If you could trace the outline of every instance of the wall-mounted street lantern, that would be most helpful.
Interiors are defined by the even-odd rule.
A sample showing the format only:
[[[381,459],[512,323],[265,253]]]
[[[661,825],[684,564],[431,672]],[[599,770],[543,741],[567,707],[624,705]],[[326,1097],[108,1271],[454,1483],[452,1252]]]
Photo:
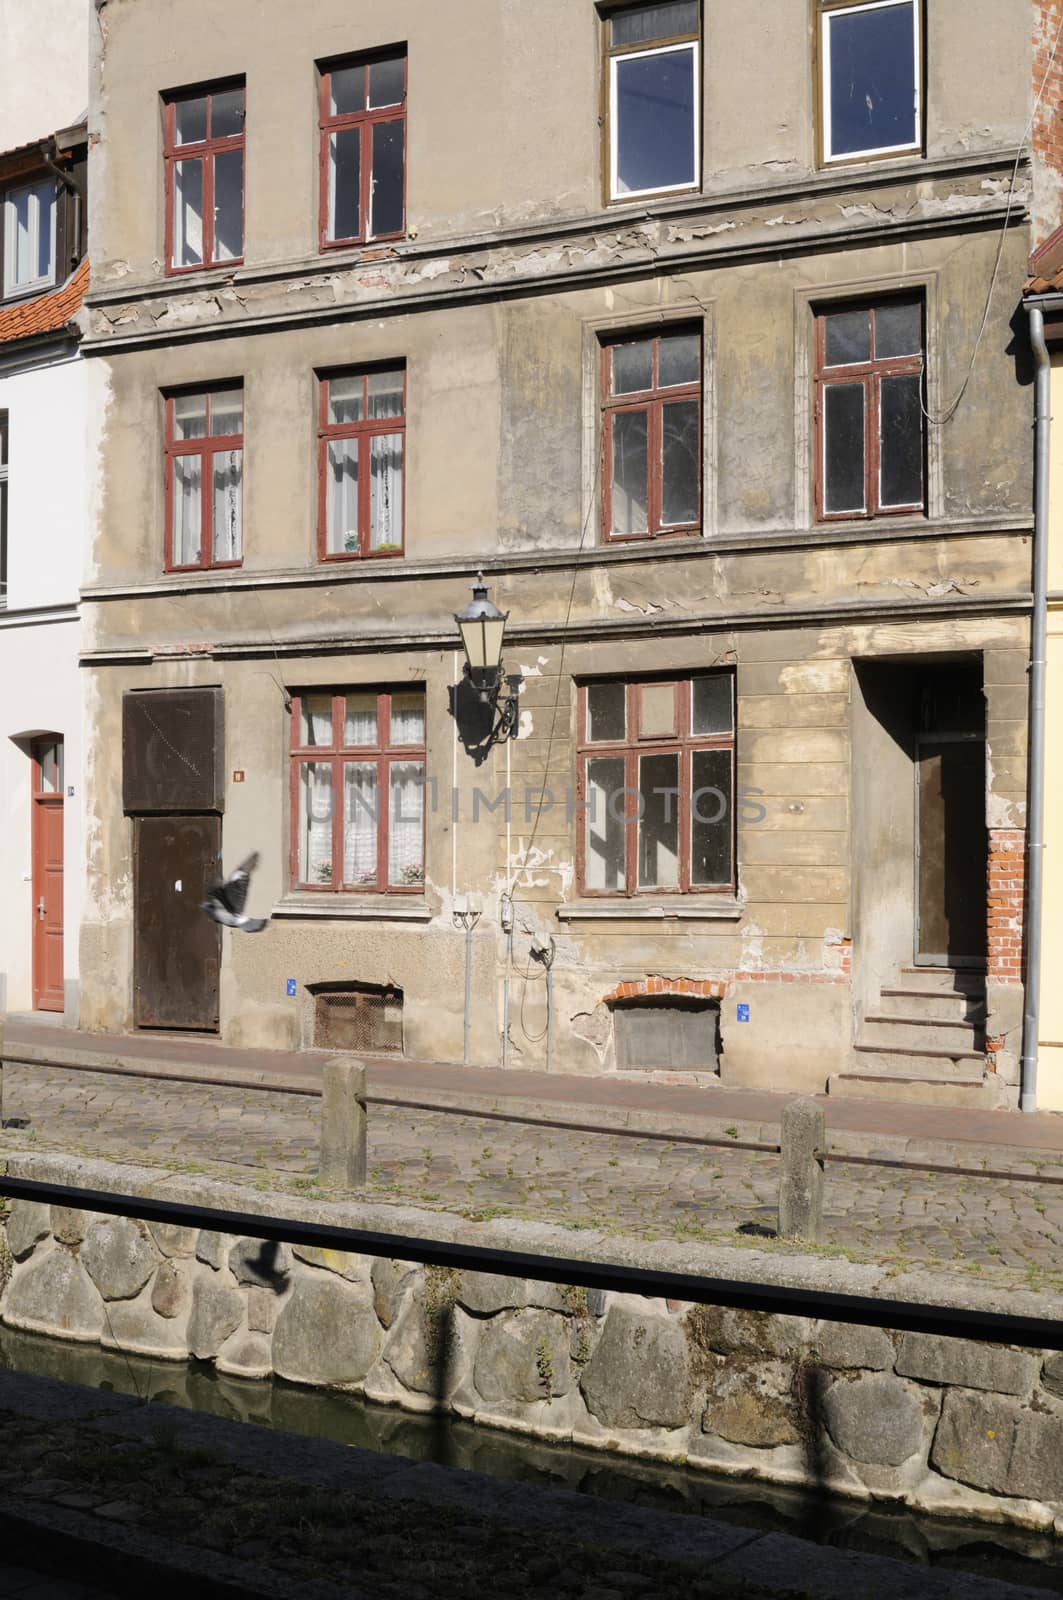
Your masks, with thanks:
[[[500,611],[491,600],[481,572],[472,588],[472,602],[455,615],[466,656],[465,673],[482,704],[491,707],[497,718],[490,735],[491,741],[512,737],[516,731],[518,719],[518,689],[520,675],[505,675],[501,659],[505,627],[509,614]],[[503,682],[508,692],[503,694]]]

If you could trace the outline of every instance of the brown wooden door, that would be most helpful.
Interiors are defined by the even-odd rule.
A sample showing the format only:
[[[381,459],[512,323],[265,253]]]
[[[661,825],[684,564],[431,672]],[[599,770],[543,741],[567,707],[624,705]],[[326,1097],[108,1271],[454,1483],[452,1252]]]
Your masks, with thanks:
[[[138,1027],[217,1031],[219,1019],[220,928],[200,910],[208,884],[217,877],[221,842],[221,818],[215,815],[143,816],[134,818],[134,1021]]]
[[[923,736],[919,739],[917,768],[918,844],[917,900],[918,906],[917,961],[924,964],[981,965],[986,954],[986,881],[987,839],[985,813],[985,745],[981,739]]]
[[[33,999],[35,1010],[64,1011],[63,864],[64,817],[63,794],[63,743],[59,739],[37,742],[32,750],[32,858],[33,926],[32,949]]]

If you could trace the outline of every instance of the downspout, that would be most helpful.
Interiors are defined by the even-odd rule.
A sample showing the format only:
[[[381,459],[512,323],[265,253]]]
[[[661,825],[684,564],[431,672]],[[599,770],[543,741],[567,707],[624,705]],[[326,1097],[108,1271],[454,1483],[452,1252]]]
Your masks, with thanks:
[[[52,156],[47,153],[45,146],[41,146],[41,153],[44,164],[57,176],[74,200],[74,214],[72,228],[73,235],[72,246],[68,253],[69,257],[67,265],[68,271],[77,266],[81,258],[81,231],[83,196],[80,189],[68,172],[58,166]]]
[[[1027,855],[1025,924],[1027,929],[1020,1111],[1037,1111],[1037,1073],[1041,972],[1044,835],[1044,739],[1047,615],[1049,453],[1051,382],[1051,362],[1044,336],[1044,319],[1041,307],[1027,304],[1030,338],[1036,361],[1033,603],[1029,673],[1029,717]]]

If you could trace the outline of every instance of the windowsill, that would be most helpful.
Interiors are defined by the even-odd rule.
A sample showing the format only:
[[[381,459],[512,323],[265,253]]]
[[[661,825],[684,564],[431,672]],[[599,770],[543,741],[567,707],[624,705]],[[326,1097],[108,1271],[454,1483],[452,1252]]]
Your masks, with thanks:
[[[560,921],[621,920],[658,921],[673,920],[703,921],[716,920],[737,920],[743,915],[744,905],[729,897],[722,896],[711,898],[678,898],[673,902],[652,903],[642,899],[583,901],[557,907],[556,916]]]
[[[56,287],[56,279],[54,275],[28,284],[11,287],[5,286],[1,302],[4,307],[13,306],[28,300],[52,293]]]
[[[338,895],[320,896],[305,894],[283,898],[272,907],[271,915],[274,919],[349,920],[373,920],[418,923],[431,921],[433,914],[425,901],[417,898],[381,895],[369,899]]]

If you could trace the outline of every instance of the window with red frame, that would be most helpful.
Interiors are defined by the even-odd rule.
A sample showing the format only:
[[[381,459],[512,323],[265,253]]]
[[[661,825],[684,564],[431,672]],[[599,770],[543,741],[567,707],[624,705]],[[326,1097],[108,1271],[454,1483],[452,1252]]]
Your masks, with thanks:
[[[206,391],[171,394],[165,399],[166,427],[166,568],[176,570],[239,565],[242,560],[243,393],[240,387],[231,385]]]
[[[322,377],[319,386],[319,555],[322,560],[393,555],[403,550],[404,528],[405,372],[404,366],[347,371]]]
[[[425,697],[423,690],[311,691],[295,696],[292,711],[291,815],[293,820],[290,879],[296,889],[325,891],[410,892],[421,890],[424,880]]]
[[[167,271],[174,273],[242,262],[244,249],[244,163],[245,89],[242,83],[168,97],[164,105],[167,226]]]
[[[405,229],[405,136],[407,61],[405,49],[332,63],[320,70],[320,242],[322,248],[401,236]]]
[[[920,298],[909,297],[832,307],[816,317],[816,385],[815,408],[817,445],[816,508],[819,519],[877,516],[925,509],[924,346],[923,305]]]
[[[604,537],[610,541],[699,531],[701,516],[701,334],[693,329],[678,330],[607,341],[602,350],[602,420],[604,444],[602,512]]]
[[[674,680],[608,681],[583,685],[578,690],[579,737],[578,784],[582,810],[577,852],[582,892],[591,896],[734,891],[734,674],[719,672]]]

